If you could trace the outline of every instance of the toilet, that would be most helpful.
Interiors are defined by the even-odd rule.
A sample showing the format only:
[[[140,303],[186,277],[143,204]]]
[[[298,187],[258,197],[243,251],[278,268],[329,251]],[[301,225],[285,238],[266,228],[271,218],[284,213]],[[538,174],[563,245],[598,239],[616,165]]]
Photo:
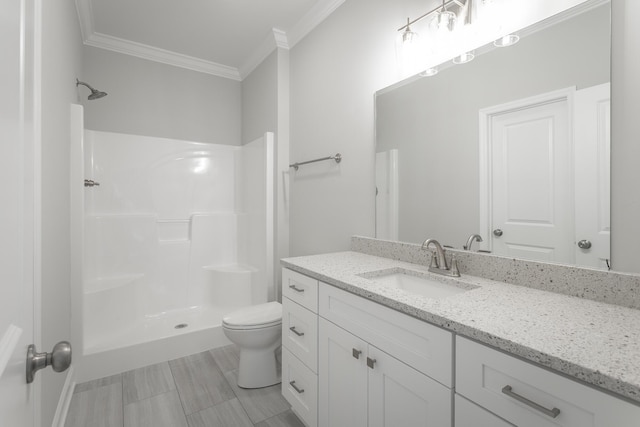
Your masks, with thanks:
[[[278,353],[279,353],[281,344],[282,305],[276,301],[267,303],[246,307],[230,313],[223,317],[223,332],[229,340],[239,346],[240,350],[238,377],[238,386],[244,388],[259,388],[281,383],[281,371]]]

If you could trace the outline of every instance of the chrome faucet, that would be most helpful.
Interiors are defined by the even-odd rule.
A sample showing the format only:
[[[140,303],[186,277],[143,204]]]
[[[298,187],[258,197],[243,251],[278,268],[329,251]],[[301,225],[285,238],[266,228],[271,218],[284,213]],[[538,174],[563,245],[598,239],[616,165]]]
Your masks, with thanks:
[[[481,236],[477,234],[474,234],[470,235],[465,246],[464,247],[463,246],[464,250],[470,251],[471,249],[472,243],[473,245],[474,240],[479,242],[483,242],[483,240]]]
[[[454,255],[451,259],[451,266],[449,267],[446,260],[444,249],[438,241],[434,239],[428,239],[423,242],[421,249],[427,251],[432,244],[435,248],[435,253],[432,253],[429,271],[435,273],[450,276],[459,277],[460,275],[457,265],[457,261]]]

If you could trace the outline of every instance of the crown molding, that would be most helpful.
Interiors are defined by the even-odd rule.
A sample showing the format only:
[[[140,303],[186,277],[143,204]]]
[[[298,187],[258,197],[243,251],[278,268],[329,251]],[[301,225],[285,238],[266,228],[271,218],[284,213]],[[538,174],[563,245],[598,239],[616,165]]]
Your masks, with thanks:
[[[321,0],[306,14],[301,19],[292,29],[288,31],[288,45],[292,48],[318,25],[322,22],[346,1],[344,0]]]
[[[288,49],[292,47],[337,9],[346,0],[321,0],[308,12],[301,19],[288,33],[276,28],[272,29],[272,33],[268,35],[239,68],[232,67],[167,50],[96,32],[94,22],[92,0],[75,0],[83,40],[85,45],[91,46],[191,70],[234,80],[241,81],[260,65],[276,48]]]
[[[240,74],[237,68],[170,51],[139,43],[95,32],[85,41],[85,45],[96,47],[149,60],[208,74],[239,81],[241,80]]]
[[[243,80],[257,68],[276,48],[280,48],[289,49],[287,34],[283,31],[273,27],[271,34],[265,38],[258,48],[253,51],[252,53],[239,68],[240,77]]]

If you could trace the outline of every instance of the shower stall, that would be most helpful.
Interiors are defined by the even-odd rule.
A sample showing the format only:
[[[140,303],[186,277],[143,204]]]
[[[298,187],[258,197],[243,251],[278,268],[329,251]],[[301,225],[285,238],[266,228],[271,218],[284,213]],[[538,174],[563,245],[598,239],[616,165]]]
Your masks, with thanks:
[[[223,315],[240,307],[274,300],[273,217],[274,155],[273,135],[269,133],[245,146],[217,145],[161,138],[85,130],[81,128],[82,107],[74,106],[75,121],[72,154],[72,245],[74,254],[72,307],[76,352],[79,342],[83,349],[77,373],[78,381],[84,381],[228,344],[220,328]]]

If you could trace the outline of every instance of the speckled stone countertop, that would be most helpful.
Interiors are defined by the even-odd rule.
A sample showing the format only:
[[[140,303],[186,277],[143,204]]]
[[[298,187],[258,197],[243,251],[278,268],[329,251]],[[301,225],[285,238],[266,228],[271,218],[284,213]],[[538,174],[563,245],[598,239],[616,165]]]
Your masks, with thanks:
[[[590,384],[620,395],[640,404],[640,310],[590,300],[466,275],[460,279],[464,287],[477,287],[462,293],[439,299],[431,299],[400,290],[382,286],[361,276],[376,271],[401,268],[442,280],[444,276],[434,275],[421,265],[351,251],[282,259],[283,266],[412,316],[442,327],[458,334],[492,346]]]

